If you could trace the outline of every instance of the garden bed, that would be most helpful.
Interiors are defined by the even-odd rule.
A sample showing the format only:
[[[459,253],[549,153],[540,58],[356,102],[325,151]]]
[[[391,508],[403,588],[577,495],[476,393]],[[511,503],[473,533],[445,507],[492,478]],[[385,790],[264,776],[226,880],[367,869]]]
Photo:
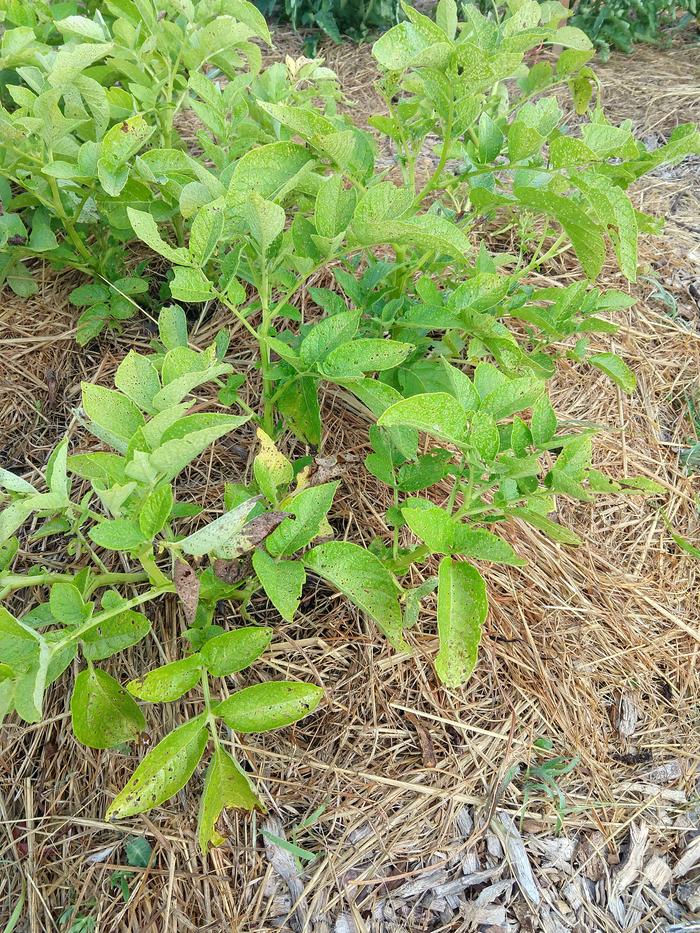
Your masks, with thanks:
[[[263,674],[324,684],[328,698],[317,714],[282,733],[241,737],[269,816],[225,818],[231,838],[202,862],[194,836],[200,777],[161,810],[114,826],[102,820],[106,808],[143,750],[95,752],[78,745],[67,727],[68,694],[55,685],[42,725],[4,725],[0,755],[0,818],[8,836],[0,849],[0,905],[27,902],[26,931],[59,930],[62,911],[96,919],[98,931],[362,930],[574,929],[660,929],[691,914],[683,861],[669,889],[664,868],[676,869],[696,826],[696,778],[700,747],[697,721],[700,571],[673,544],[654,500],[608,498],[591,506],[566,500],[559,518],[584,538],[580,549],[562,549],[522,523],[509,523],[504,536],[528,555],[528,567],[485,570],[492,601],[477,668],[464,691],[448,692],[434,678],[434,605],[410,636],[413,659],[389,649],[359,612],[320,582],[306,591],[296,621],[283,624],[264,599],[253,601],[252,618],[275,625],[275,645],[263,665]],[[636,394],[625,396],[603,375],[569,362],[551,393],[560,420],[603,426],[595,442],[595,465],[616,474],[653,477],[668,489],[667,514],[674,527],[697,534],[696,491],[677,459],[691,432],[686,397],[696,392],[700,361],[698,163],[690,161],[638,184],[639,204],[667,215],[666,233],[644,243],[637,305],[617,316],[623,326],[612,343],[638,375]],[[74,343],[75,311],[66,300],[76,276],[46,271],[38,294],[27,301],[5,295],[0,312],[2,460],[12,470],[45,463],[48,451],[71,425],[81,379],[106,382],[128,347],[146,348],[152,333],[137,320],[118,338],[103,337],[82,351]],[[615,58],[601,70],[611,120],[631,118],[639,135],[660,134],[700,115],[688,62],[693,51],[681,48]],[[338,535],[362,544],[384,534],[389,492],[364,470],[367,422],[340,390],[325,388],[322,456],[336,458],[341,483],[333,520]],[[242,479],[249,464],[249,433],[222,443],[186,480],[196,500],[221,495],[224,482]],[[179,625],[174,597],[155,611],[154,638],[132,648],[119,662],[121,681],[174,657]],[[374,113],[372,61],[365,50],[348,47],[324,49],[349,98]],[[125,840],[144,836],[153,850],[148,867],[127,867],[128,902],[113,874],[126,868]],[[192,704],[185,700],[151,712],[150,731],[159,738]],[[194,325],[193,340],[201,347],[231,318],[221,310]],[[566,254],[542,274],[549,284],[569,282],[575,274]],[[232,350],[237,369],[252,355],[243,331],[233,327]],[[281,836],[315,856],[298,864]],[[297,39],[284,36],[282,50],[298,54]],[[561,775],[545,764],[559,755]],[[623,287],[612,271],[604,284]]]

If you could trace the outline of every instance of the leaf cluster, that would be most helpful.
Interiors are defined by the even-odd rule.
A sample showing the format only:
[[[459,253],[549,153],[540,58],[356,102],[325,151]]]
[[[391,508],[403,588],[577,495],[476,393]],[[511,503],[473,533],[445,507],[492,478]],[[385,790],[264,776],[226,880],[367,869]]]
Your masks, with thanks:
[[[577,546],[579,538],[556,520],[557,496],[587,503],[602,494],[661,494],[662,488],[648,477],[611,479],[593,466],[593,425],[559,423],[547,389],[561,359],[602,372],[627,393],[635,389],[635,375],[616,353],[592,349],[589,338],[616,332],[610,314],[631,304],[629,295],[595,286],[605,261],[615,262],[629,282],[637,276],[637,238],[655,222],[634,208],[625,191],[640,175],[699,150],[697,130],[680,126],[665,145],[649,153],[627,124],[615,127],[603,114],[590,41],[578,28],[559,25],[567,13],[559,3],[514,0],[498,22],[469,5],[460,23],[455,0],[440,0],[433,20],[404,3],[405,18],[374,44],[385,108],[367,131],[336,111],[337,82],[322,64],[303,59],[261,70],[255,37],[268,39],[261,15],[242,0],[220,0],[170,9],[154,22],[140,4],[109,0],[107,12],[53,21],[39,6],[30,21],[3,33],[3,51],[18,80],[7,87],[15,106],[0,113],[11,131],[1,144],[7,212],[0,217],[10,268],[43,251],[54,262],[92,269],[92,257],[138,239],[150,256],[135,269],[109,272],[75,290],[71,300],[83,310],[78,336],[86,341],[111,319],[127,317],[139,295],[156,303],[146,270],[166,266],[167,296],[150,354],[130,350],[117,368],[113,387],[84,383],[79,417],[95,443],[70,452],[68,437],[56,447],[39,479],[0,471],[0,600],[35,587],[43,599],[23,614],[0,610],[0,711],[39,721],[45,692],[71,664],[77,672],[71,703],[74,732],[85,743],[102,749],[133,740],[145,726],[142,702],[169,702],[196,688],[203,711],[171,732],[146,756],[109,810],[114,818],[162,804],[184,785],[212,744],[199,825],[202,848],[222,839],[215,825],[222,808],[259,806],[245,772],[223,746],[222,728],[246,732],[282,727],[311,711],[322,697],[316,685],[280,682],[253,684],[220,701],[213,697],[209,679],[233,676],[257,660],[274,633],[251,625],[228,630],[219,606],[232,604],[245,621],[251,596],[261,590],[284,621],[295,619],[308,575],[324,580],[373,620],[395,649],[410,650],[406,632],[419,621],[424,600],[437,599],[437,678],[450,689],[464,684],[475,666],[489,603],[481,563],[524,564],[509,538],[523,521],[562,546]],[[365,469],[388,489],[387,536],[367,548],[335,536],[330,517],[339,481],[321,460],[288,458],[285,434],[312,449],[324,439],[320,394],[328,389],[370,421]],[[146,605],[174,594],[181,602],[186,647],[182,656],[122,687],[99,663],[140,642],[152,629]],[[193,464],[233,431],[254,451],[248,472],[226,486],[222,502],[192,502],[186,481]],[[206,349],[195,349],[188,334],[186,308],[228,307],[236,331],[257,349],[255,389],[242,391],[250,373],[235,372],[226,329]],[[580,274],[566,286],[534,287],[531,275],[563,252],[575,254]],[[34,542],[59,534],[72,568],[61,574],[35,556],[30,571],[19,573]],[[197,155],[173,143],[172,115],[187,103],[202,120]],[[511,253],[490,253],[480,233],[484,223],[499,223],[514,245]],[[394,154],[401,182],[377,160],[377,133]],[[527,54],[545,44],[565,47],[556,62],[533,62]],[[135,30],[154,37],[146,53],[136,52]],[[317,287],[316,273],[332,268],[332,287]],[[146,66],[166,81],[140,84]],[[420,586],[410,584],[415,566],[428,570]],[[567,112],[558,101],[564,87],[572,100]]]

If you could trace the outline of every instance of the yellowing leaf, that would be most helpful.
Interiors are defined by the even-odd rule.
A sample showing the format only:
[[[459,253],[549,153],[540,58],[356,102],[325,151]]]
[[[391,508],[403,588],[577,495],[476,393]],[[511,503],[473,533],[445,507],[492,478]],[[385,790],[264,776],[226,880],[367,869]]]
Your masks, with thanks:
[[[217,821],[225,809],[236,809],[248,812],[257,809],[264,812],[265,808],[255,793],[249,778],[231,756],[222,748],[218,746],[213,755],[206,776],[200,806],[198,824],[198,841],[202,852],[206,854],[210,845],[218,846],[226,839],[217,829]]]
[[[206,714],[202,714],[178,727],[168,735],[148,753],[125,786],[109,807],[105,819],[117,819],[135,815],[159,805],[177,793],[188,781],[200,760],[207,742]]]

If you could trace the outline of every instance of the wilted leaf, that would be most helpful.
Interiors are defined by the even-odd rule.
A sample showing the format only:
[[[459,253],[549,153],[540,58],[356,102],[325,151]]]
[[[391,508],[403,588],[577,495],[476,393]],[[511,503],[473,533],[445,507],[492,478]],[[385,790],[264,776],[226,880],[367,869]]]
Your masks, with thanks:
[[[189,625],[193,625],[199,601],[200,582],[194,569],[187,563],[178,559],[175,563],[173,578],[177,594],[182,603],[186,620]]]

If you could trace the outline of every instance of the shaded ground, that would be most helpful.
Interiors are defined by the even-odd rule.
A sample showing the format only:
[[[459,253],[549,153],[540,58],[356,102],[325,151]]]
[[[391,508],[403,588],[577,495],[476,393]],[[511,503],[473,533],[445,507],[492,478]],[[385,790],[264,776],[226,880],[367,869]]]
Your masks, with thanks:
[[[284,624],[263,600],[255,604],[255,617],[272,622],[279,635],[267,660],[253,675],[311,679],[327,687],[328,700],[316,715],[283,733],[248,737],[242,746],[270,811],[263,839],[260,820],[229,818],[230,840],[203,863],[193,834],[202,775],[159,812],[114,826],[102,822],[103,811],[143,753],[96,752],[77,745],[68,728],[68,695],[62,682],[52,688],[46,724],[4,726],[0,742],[0,928],[24,896],[26,908],[17,929],[37,933],[69,928],[58,918],[72,904],[75,917],[94,918],[100,933],[293,929],[313,931],[524,930],[660,930],[675,921],[692,930],[694,860],[700,861],[696,781],[700,753],[697,671],[700,569],[670,542],[657,501],[609,498],[594,506],[563,501],[560,518],[587,542],[578,550],[562,549],[516,522],[506,532],[531,563],[523,570],[485,568],[492,604],[477,670],[466,690],[449,693],[436,683],[431,663],[436,649],[433,605],[412,637],[413,658],[396,655],[352,607],[322,586],[308,588],[297,622]],[[638,192],[640,206],[667,215],[666,233],[645,245],[638,304],[624,316],[614,343],[637,373],[639,388],[629,399],[602,376],[566,363],[552,397],[560,419],[599,423],[596,463],[611,473],[654,476],[669,489],[664,509],[677,528],[700,537],[693,497],[699,492],[679,467],[678,455],[693,432],[685,414],[700,371],[700,311],[691,291],[700,283],[699,166],[689,163],[646,181]],[[75,314],[65,300],[73,282],[47,273],[41,292],[27,303],[6,297],[0,308],[0,408],[2,460],[14,468],[45,463],[51,445],[71,422],[81,378],[106,381],[126,347],[149,341],[141,325],[82,352],[73,341]],[[666,137],[675,125],[700,117],[698,49],[642,50],[601,67],[611,118],[631,118],[641,135]],[[331,389],[325,399],[324,454],[351,453],[333,522],[338,532],[365,543],[386,531],[381,519],[386,493],[361,467],[367,425]],[[113,672],[123,680],[176,656],[182,618],[169,602],[155,617],[156,638],[127,652]],[[211,499],[247,469],[239,447],[222,445],[187,478],[193,497]],[[340,72],[347,95],[366,113],[375,108],[371,63],[365,50],[330,48],[329,64]],[[150,867],[131,869],[127,903],[112,875],[125,864],[125,840],[144,836],[153,848]],[[194,700],[147,710],[153,740],[160,738]],[[543,790],[543,766],[556,756],[579,763],[557,781],[563,799]],[[316,856],[302,867],[270,835],[288,837]],[[197,329],[195,340],[203,345],[225,318],[220,314]],[[572,275],[564,258],[546,277],[561,283]],[[249,353],[236,336],[238,366]],[[299,828],[315,812],[313,826]]]

